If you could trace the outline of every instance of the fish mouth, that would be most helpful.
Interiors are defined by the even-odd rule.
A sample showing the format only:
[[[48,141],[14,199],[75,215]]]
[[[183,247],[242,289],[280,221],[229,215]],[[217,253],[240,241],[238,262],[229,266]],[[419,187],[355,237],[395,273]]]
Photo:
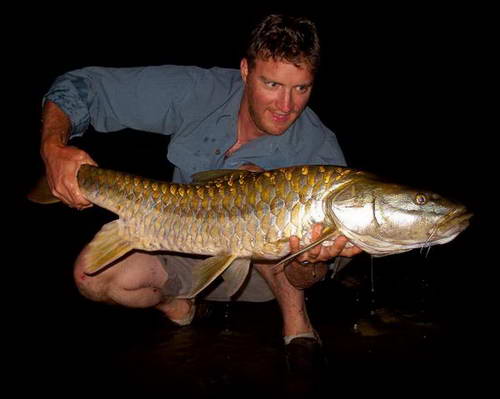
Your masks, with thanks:
[[[428,242],[433,242],[442,244],[452,240],[469,226],[469,220],[473,217],[473,213],[469,212],[464,208],[460,208],[450,212],[446,215],[443,218],[432,230],[429,235]]]

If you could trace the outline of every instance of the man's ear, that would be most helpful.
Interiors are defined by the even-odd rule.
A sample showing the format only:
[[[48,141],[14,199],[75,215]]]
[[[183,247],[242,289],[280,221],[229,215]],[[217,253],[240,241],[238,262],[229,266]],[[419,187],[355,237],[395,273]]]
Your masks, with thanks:
[[[247,78],[248,74],[248,62],[246,58],[243,58],[240,63],[240,71],[243,82],[246,83]]]

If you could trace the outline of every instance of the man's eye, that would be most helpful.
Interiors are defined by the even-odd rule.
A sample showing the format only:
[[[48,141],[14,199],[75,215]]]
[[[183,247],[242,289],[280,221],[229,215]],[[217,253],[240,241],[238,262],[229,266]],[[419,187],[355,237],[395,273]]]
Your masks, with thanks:
[[[279,85],[275,82],[269,81],[271,82],[265,82],[266,86],[271,87],[269,88],[274,88],[278,86]]]

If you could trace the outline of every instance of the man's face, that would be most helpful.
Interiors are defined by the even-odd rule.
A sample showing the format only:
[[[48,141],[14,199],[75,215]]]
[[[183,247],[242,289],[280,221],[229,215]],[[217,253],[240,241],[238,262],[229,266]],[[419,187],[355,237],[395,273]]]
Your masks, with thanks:
[[[310,70],[305,64],[298,67],[291,63],[283,61],[257,59],[254,66],[250,71],[247,60],[243,59],[240,66],[243,79],[245,83],[245,93],[249,114],[260,134],[281,135],[299,116],[307,104],[311,93],[314,77]]]

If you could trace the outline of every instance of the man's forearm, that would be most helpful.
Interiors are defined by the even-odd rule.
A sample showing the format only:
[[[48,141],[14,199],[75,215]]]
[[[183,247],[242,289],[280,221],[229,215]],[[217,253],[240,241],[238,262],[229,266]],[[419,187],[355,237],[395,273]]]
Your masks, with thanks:
[[[55,103],[49,101],[45,104],[42,115],[41,150],[43,155],[46,146],[50,145],[63,146],[67,145],[71,129],[71,122],[69,118]]]

